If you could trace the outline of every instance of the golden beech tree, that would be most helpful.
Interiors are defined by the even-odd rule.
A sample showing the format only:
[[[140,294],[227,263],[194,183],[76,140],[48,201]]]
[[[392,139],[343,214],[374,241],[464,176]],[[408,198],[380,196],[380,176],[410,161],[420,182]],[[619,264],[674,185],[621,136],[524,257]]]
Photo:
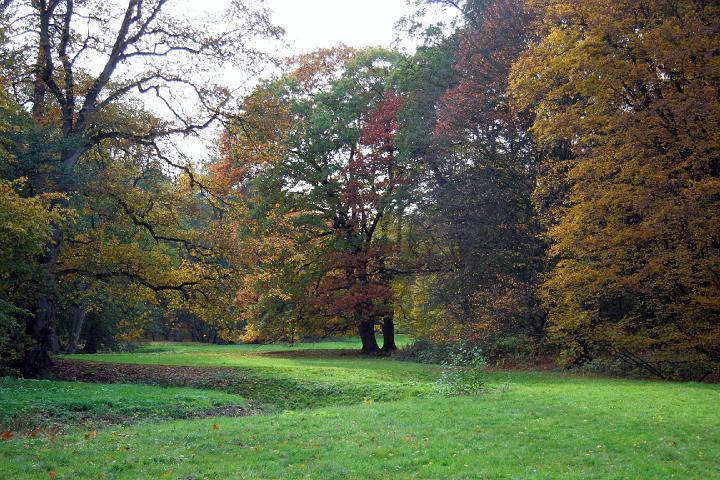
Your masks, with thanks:
[[[92,328],[84,318],[91,312],[92,323],[117,324],[117,333],[127,340],[142,334],[152,311],[166,310],[164,325],[171,326],[177,316],[191,314],[213,331],[228,326],[233,277],[225,273],[234,266],[226,260],[227,252],[214,233],[225,225],[185,175],[173,176],[166,174],[164,162],[147,149],[129,143],[119,144],[112,150],[95,148],[84,156],[80,167],[85,180],[73,197],[71,205],[76,213],[76,220],[65,228],[65,238],[57,260],[56,273],[59,281],[60,319],[59,339],[67,351],[76,350],[81,330]],[[125,313],[113,316],[106,311],[110,306]]]
[[[298,278],[315,244],[311,232],[295,228],[293,221],[302,211],[285,211],[276,202],[263,202],[253,182],[273,168],[285,158],[289,149],[288,139],[297,122],[292,117],[289,104],[271,82],[260,85],[241,102],[239,112],[218,139],[220,157],[208,166],[209,176],[208,180],[221,195],[225,205],[222,222],[215,223],[213,237],[219,242],[234,266],[236,283],[230,290],[237,319],[245,325],[245,332],[242,336],[228,335],[228,339],[255,342],[284,339],[292,342],[300,331],[299,325],[304,323],[308,308],[287,309],[287,304],[307,305],[310,294],[309,288],[287,288],[288,285],[298,285]]]
[[[720,369],[720,135],[720,7],[717,2],[689,0],[572,0],[543,0],[530,2],[544,15],[538,29],[542,39],[531,47],[514,66],[511,89],[518,106],[534,113],[533,133],[545,153],[535,198],[547,214],[553,269],[542,285],[554,336],[573,362],[610,354],[664,377],[670,364],[693,364],[699,377]]]

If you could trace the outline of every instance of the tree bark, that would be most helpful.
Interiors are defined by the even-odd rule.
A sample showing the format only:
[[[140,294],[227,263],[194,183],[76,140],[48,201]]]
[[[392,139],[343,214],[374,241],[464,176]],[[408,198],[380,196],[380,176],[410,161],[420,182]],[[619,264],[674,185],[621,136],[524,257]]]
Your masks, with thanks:
[[[391,313],[387,316],[386,316],[382,324],[383,341],[383,345],[382,350],[386,352],[396,351],[398,348],[395,342],[395,331],[393,317],[393,313]]]
[[[77,350],[77,348],[84,323],[86,314],[85,310],[82,305],[76,305],[73,309],[73,314],[72,329],[67,349],[67,353],[74,354]]]
[[[22,370],[25,377],[36,378],[42,378],[49,375],[52,365],[52,361],[50,356],[53,346],[54,331],[53,327],[55,314],[54,309],[55,307],[54,300],[51,295],[44,295],[42,299],[38,302],[38,306],[34,316],[29,322],[28,329],[34,344],[23,360]]]
[[[362,344],[361,354],[374,354],[381,351],[376,339],[374,329],[374,320],[364,320],[359,323],[358,329]]]
[[[47,254],[41,259],[40,264],[44,274],[43,285],[39,293],[37,305],[34,311],[34,316],[28,319],[26,329],[33,341],[32,347],[25,356],[22,363],[23,376],[35,378],[47,376],[50,372],[52,365],[51,353],[54,349],[57,342],[55,333],[56,315],[56,306],[55,289],[57,284],[56,265],[58,256],[63,239],[63,232],[61,226],[55,225],[52,241],[49,245]]]
[[[97,315],[91,315],[89,319],[87,320],[88,322],[84,347],[82,351],[83,353],[92,354],[97,353],[101,338],[100,326],[98,324],[99,320]]]

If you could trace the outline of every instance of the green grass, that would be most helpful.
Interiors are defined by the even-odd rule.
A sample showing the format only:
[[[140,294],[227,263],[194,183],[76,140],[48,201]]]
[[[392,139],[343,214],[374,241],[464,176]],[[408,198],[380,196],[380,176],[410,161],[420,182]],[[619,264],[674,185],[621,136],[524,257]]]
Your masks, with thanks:
[[[224,407],[240,407],[246,403],[241,397],[223,392],[185,388],[164,388],[141,385],[126,385],[120,384],[104,385],[75,382],[60,382],[44,380],[25,380],[10,378],[0,378],[0,430],[25,430],[38,426],[49,428],[56,425],[84,423],[88,425],[111,422],[121,422],[126,423],[149,418],[181,418],[218,410]]]
[[[58,471],[58,478],[210,478],[315,478],[319,479],[408,478],[629,479],[720,479],[720,418],[717,414],[720,394],[715,386],[558,377],[551,375],[508,374],[493,378],[497,382],[509,378],[512,387],[506,391],[497,390],[479,397],[419,399],[399,402],[307,410],[279,415],[169,422],[157,425],[109,428],[87,441],[79,431],[55,442],[47,438],[13,440],[0,447],[0,478],[44,478],[50,470]]]
[[[321,345],[328,349],[359,349],[359,343],[352,339],[342,341],[299,344],[291,350],[285,346],[231,345],[220,346],[193,344],[151,343],[133,353],[82,355],[68,355],[63,358],[92,361],[150,365],[221,367],[235,367],[234,374],[223,374],[223,381],[219,381],[215,375],[193,382],[192,386],[204,388],[221,388],[262,404],[269,409],[281,410],[356,403],[368,400],[386,401],[429,396],[436,390],[434,384],[440,373],[439,367],[396,361],[389,358],[368,358],[359,356],[345,356],[321,358],[281,357],[262,354],[271,351],[295,352],[307,350],[319,350]]]
[[[20,438],[0,443],[0,478],[27,479],[46,478],[54,470],[58,479],[130,479],[153,478],[192,479],[299,479],[446,479],[720,479],[720,388],[716,385],[639,381],[582,377],[549,373],[488,373],[489,392],[477,397],[442,397],[433,386],[439,372],[437,367],[384,359],[279,357],[253,354],[249,347],[152,344],[147,352],[79,357],[85,359],[153,364],[232,366],[240,379],[257,382],[248,390],[251,396],[263,390],[268,398],[306,396],[309,401],[286,405],[292,410],[265,415],[164,421],[143,425],[117,425],[99,429],[97,437],[85,439],[86,431],[72,426],[63,437]],[[142,394],[128,399],[129,403],[141,400]],[[374,398],[374,392],[393,393]]]
[[[256,344],[211,345],[206,343],[179,342],[150,342],[140,344],[137,350],[138,353],[185,353],[213,351],[218,352],[222,351],[236,353],[253,353],[273,351],[293,351],[316,350],[335,349],[360,350],[361,344],[358,336],[347,336],[327,339],[314,342],[307,342],[297,343],[291,346],[286,343]],[[411,342],[411,337],[403,334],[397,334],[396,343],[400,348]],[[382,346],[382,338],[378,336],[378,343]]]

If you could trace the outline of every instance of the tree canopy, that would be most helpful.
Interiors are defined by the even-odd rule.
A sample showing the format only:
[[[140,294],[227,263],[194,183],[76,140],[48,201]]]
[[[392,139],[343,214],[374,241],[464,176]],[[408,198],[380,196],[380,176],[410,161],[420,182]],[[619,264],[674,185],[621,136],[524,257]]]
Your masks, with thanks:
[[[158,338],[221,342],[289,342],[331,335],[359,334],[364,354],[391,354],[396,330],[433,342],[469,341],[483,346],[518,345],[539,357],[553,357],[568,366],[618,360],[661,377],[704,379],[720,369],[720,49],[720,6],[700,0],[417,0],[399,26],[418,43],[413,53],[380,47],[330,46],[280,60],[266,54],[263,43],[282,36],[262,6],[235,0],[221,23],[180,15],[165,0],[102,2],[64,0],[2,1],[0,68],[0,352],[2,363],[35,377],[47,372],[53,352],[117,348],[121,342]],[[188,154],[183,140],[216,127],[205,161]],[[243,93],[219,82],[230,67],[253,83]],[[441,23],[428,14],[435,9],[455,12],[455,20]],[[269,65],[277,67],[261,77],[251,77]]]

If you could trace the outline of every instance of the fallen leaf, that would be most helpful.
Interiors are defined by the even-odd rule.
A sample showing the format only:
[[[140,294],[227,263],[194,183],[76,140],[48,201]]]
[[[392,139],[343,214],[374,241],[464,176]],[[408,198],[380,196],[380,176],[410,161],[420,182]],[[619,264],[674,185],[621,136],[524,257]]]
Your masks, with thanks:
[[[220,428],[221,427],[217,424],[213,424],[212,428],[214,429],[212,430],[219,430]]]
[[[404,436],[405,441],[412,441],[412,436],[410,435],[405,435],[405,438]]]

